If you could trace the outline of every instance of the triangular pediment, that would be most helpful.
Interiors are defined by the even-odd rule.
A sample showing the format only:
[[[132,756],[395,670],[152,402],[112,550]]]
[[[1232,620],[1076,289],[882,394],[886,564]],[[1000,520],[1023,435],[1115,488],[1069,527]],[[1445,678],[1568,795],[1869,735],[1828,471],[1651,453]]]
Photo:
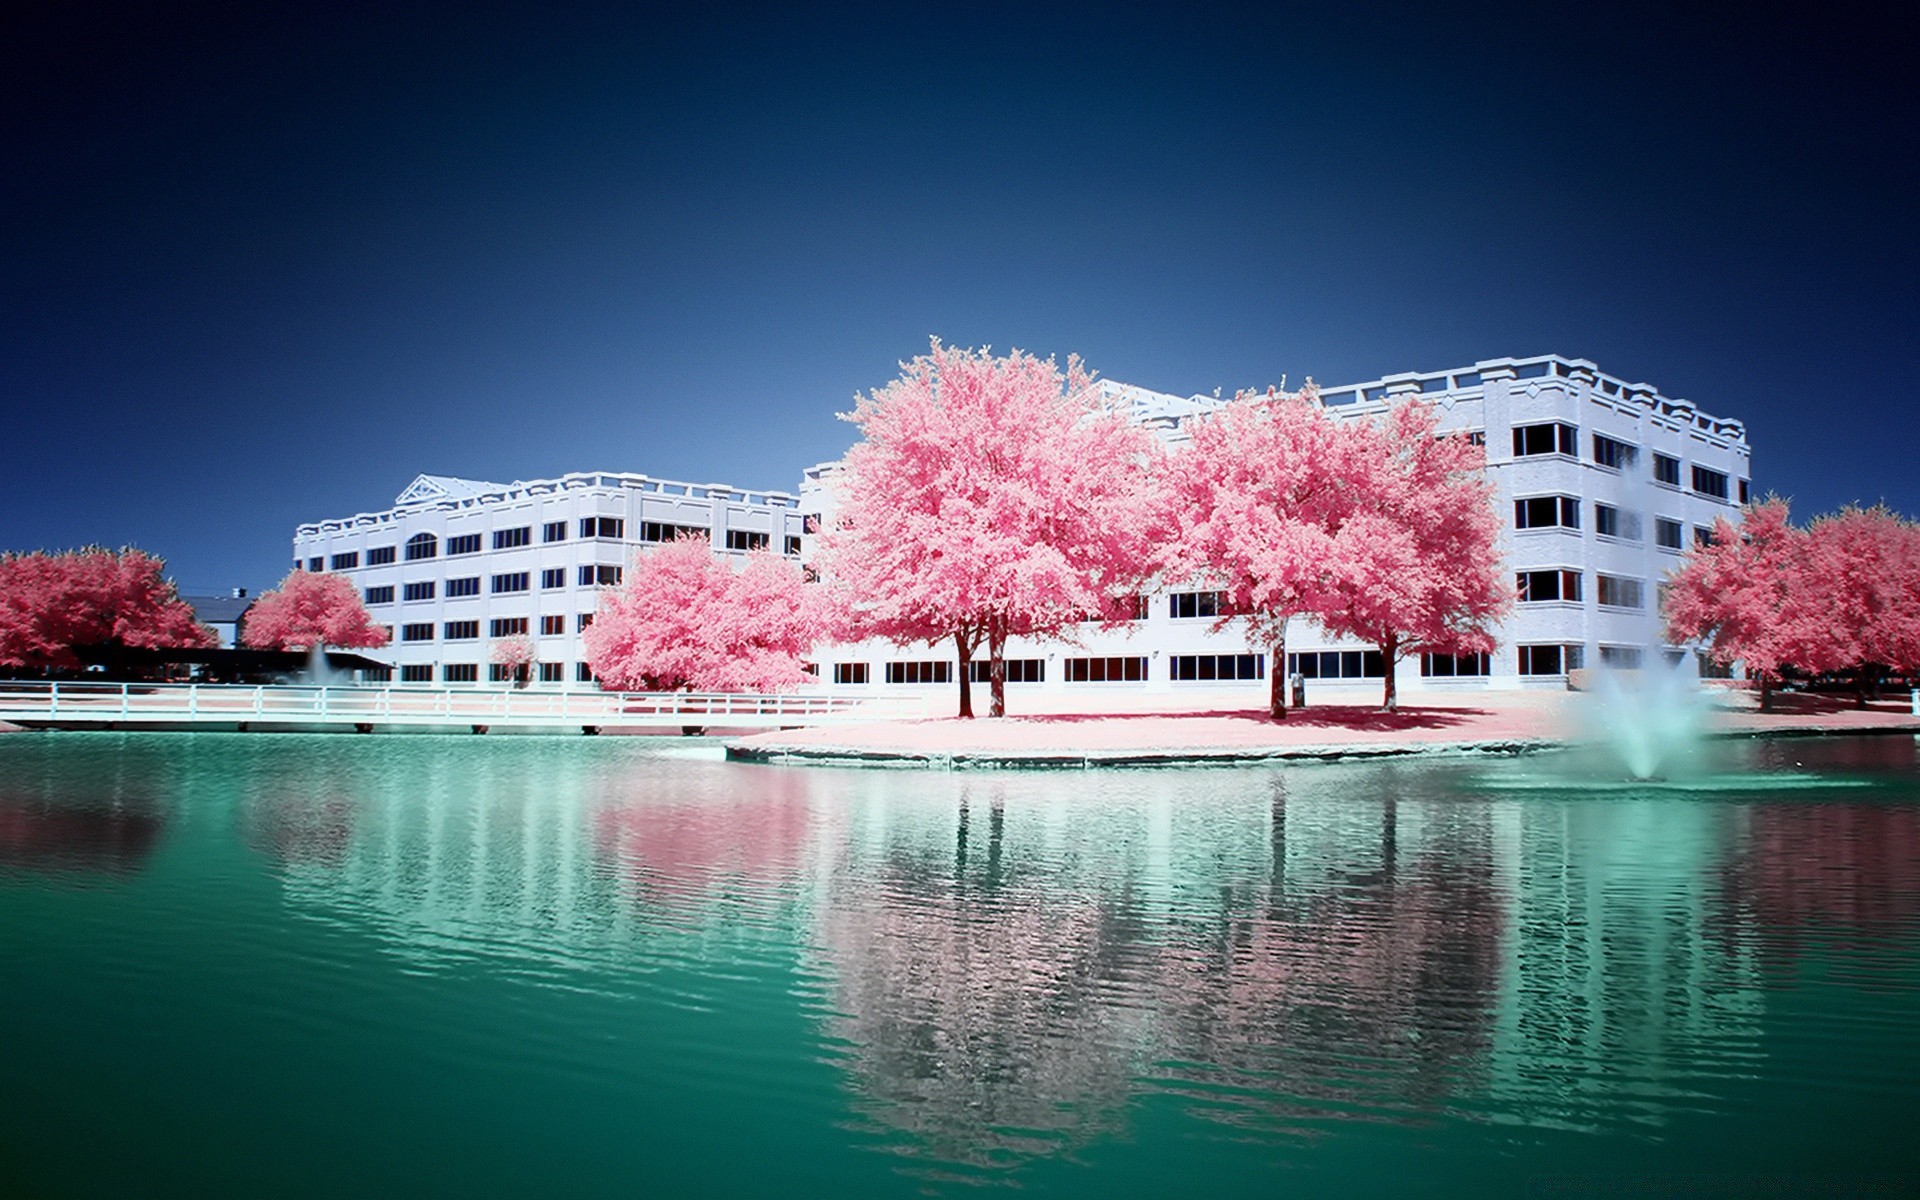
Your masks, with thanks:
[[[396,499],[395,507],[470,499],[487,493],[505,491],[505,485],[450,476],[423,474],[417,476]]]

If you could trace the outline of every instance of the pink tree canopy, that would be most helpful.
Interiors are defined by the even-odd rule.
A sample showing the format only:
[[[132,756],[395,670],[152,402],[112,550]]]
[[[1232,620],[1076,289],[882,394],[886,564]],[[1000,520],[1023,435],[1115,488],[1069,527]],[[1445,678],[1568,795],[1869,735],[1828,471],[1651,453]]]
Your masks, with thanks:
[[[525,683],[530,665],[535,661],[536,652],[532,640],[522,633],[501,638],[493,642],[490,651],[490,660],[493,664],[508,668],[508,674],[515,683]]]
[[[217,643],[214,634],[195,620],[191,607],[179,598],[174,584],[163,576],[164,561],[132,547],[111,551],[97,546],[64,553],[38,552],[0,556],[0,666],[69,670],[81,665],[74,648],[95,646],[158,647],[207,647]]]
[[[589,663],[604,686],[618,690],[777,691],[814,681],[803,669],[802,657],[810,650],[816,626],[812,596],[796,566],[766,551],[754,551],[738,572],[713,553],[706,539],[687,536],[638,556],[620,588],[603,592],[599,609],[583,637]]]
[[[849,638],[880,637],[902,645],[954,639],[959,659],[960,716],[971,717],[970,663],[983,644],[990,660],[991,715],[1005,714],[1004,647],[1011,636],[1068,636],[1073,626],[1090,618],[1118,620],[1153,567],[1161,515],[1157,441],[1105,398],[1076,356],[1065,371],[1017,350],[1004,357],[944,346],[934,338],[929,353],[903,365],[901,377],[857,401],[855,411],[842,416],[860,428],[864,438],[847,456],[839,487],[838,525],[823,532],[821,565],[843,600],[843,634]]]
[[[1343,563],[1339,533],[1360,503],[1358,484],[1367,479],[1368,465],[1351,461],[1360,441],[1353,428],[1324,411],[1311,383],[1299,393],[1240,393],[1233,402],[1188,424],[1191,444],[1170,458],[1171,515],[1177,529],[1167,573],[1171,577],[1203,577],[1224,592],[1227,603],[1215,629],[1237,619],[1245,623],[1250,644],[1269,647],[1270,716],[1277,721],[1286,716],[1284,678],[1287,624],[1295,616],[1315,613],[1334,604],[1333,579]]]
[[[248,609],[243,621],[243,636],[247,646],[283,650],[321,647],[368,648],[384,646],[390,641],[387,631],[372,620],[352,582],[344,575],[293,570],[276,589],[265,593]]]
[[[1807,533],[1791,525],[1786,501],[1772,497],[1747,509],[1738,527],[1723,518],[1716,522],[1710,543],[1695,546],[1668,579],[1665,596],[1667,639],[1676,643],[1710,638],[1709,655],[1722,664],[1742,663],[1759,684],[1761,708],[1767,709],[1782,668],[1791,664],[1814,671],[1837,669],[1848,653],[1846,632],[1832,621],[1820,588],[1812,584],[1816,574]]]
[[[1860,704],[1864,705],[1880,674],[1889,669],[1904,673],[1920,672],[1920,528],[1881,505],[1870,508],[1851,506],[1838,513],[1814,519],[1806,531],[1808,574],[1803,586],[1814,636],[1836,668],[1854,671]]]
[[[1494,644],[1491,625],[1509,613],[1515,598],[1511,578],[1503,574],[1492,485],[1484,475],[1484,451],[1459,433],[1437,435],[1439,414],[1432,404],[1416,399],[1401,403],[1380,419],[1354,422],[1348,427],[1353,443],[1345,459],[1359,502],[1338,531],[1327,572],[1326,596],[1315,615],[1328,632],[1378,644],[1385,664],[1383,707],[1397,710],[1396,663],[1415,652],[1466,653],[1490,651]]]

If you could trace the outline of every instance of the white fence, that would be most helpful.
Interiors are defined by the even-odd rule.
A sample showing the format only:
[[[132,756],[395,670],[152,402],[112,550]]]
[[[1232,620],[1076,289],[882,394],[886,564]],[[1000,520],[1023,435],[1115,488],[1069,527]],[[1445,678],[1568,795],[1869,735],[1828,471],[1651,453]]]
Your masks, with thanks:
[[[799,694],[639,693],[414,687],[348,687],[0,681],[0,721],[31,727],[143,727],[189,725],[339,727],[449,727],[608,730],[625,728],[736,727],[777,728],[925,717],[927,698],[918,696],[872,698]]]

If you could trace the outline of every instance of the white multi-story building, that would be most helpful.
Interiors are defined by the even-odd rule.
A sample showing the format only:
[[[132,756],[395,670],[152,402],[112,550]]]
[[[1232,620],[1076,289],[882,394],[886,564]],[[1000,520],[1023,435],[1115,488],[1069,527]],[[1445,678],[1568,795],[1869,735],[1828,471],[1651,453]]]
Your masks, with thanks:
[[[797,558],[801,547],[798,501],[791,493],[748,491],[725,484],[690,484],[635,474],[601,472],[503,484],[421,474],[383,511],[301,525],[294,538],[295,567],[342,573],[354,580],[375,619],[391,629],[394,678],[407,683],[474,683],[498,678],[489,658],[493,641],[520,634],[531,638],[536,649],[535,684],[551,686],[592,682],[579,636],[595,611],[599,588],[618,584],[636,547],[672,540],[684,532],[706,537],[719,552],[741,555],[762,548]]]
[[[1587,360],[1542,356],[1486,360],[1457,370],[1405,374],[1323,389],[1322,402],[1338,416],[1368,418],[1401,398],[1419,395],[1441,407],[1443,431],[1463,431],[1484,443],[1504,525],[1501,545],[1522,597],[1488,656],[1418,656],[1399,664],[1400,687],[1455,690],[1539,685],[1563,687],[1568,670],[1595,664],[1634,666],[1659,649],[1657,605],[1659,583],[1691,544],[1748,499],[1751,457],[1741,422],[1705,415],[1691,403],[1603,373]],[[1085,626],[1074,645],[1016,639],[1008,647],[1009,680],[1029,693],[1103,693],[1100,706],[1167,705],[1173,693],[1211,704],[1227,693],[1263,690],[1273,665],[1234,622],[1216,631],[1217,594],[1185,587],[1146,596],[1140,619],[1121,631]],[[822,685],[837,690],[950,683],[957,660],[948,646],[915,653],[876,642],[822,650]],[[1311,680],[1310,689],[1379,688],[1384,667],[1377,649],[1328,637],[1307,619],[1289,626],[1287,668]],[[1181,397],[1110,383],[1109,392],[1173,447],[1187,441],[1185,423],[1223,403],[1215,397]],[[800,487],[808,529],[818,528],[831,510],[838,462],[809,468]]]
[[[1503,520],[1502,547],[1522,597],[1489,656],[1420,656],[1399,665],[1401,687],[1453,690],[1564,684],[1568,669],[1604,663],[1633,665],[1658,650],[1657,590],[1686,548],[1749,497],[1750,459],[1744,425],[1601,372],[1587,360],[1545,357],[1488,360],[1457,370],[1404,374],[1322,390],[1323,403],[1342,417],[1375,416],[1397,399],[1418,394],[1440,406],[1443,427],[1483,438]],[[400,682],[462,683],[488,680],[491,641],[525,633],[537,647],[536,685],[569,686],[592,681],[579,640],[602,587],[618,582],[634,551],[692,529],[729,554],[765,547],[796,558],[810,554],[815,533],[831,514],[837,462],[807,469],[798,495],[664,481],[644,475],[592,473],[504,485],[423,474],[385,511],[300,526],[294,541],[297,567],[344,572],[356,581],[376,619],[394,628],[391,656]],[[1186,586],[1145,596],[1140,619],[1117,631],[1086,625],[1072,641],[1014,641],[1008,649],[1010,683],[1034,708],[1204,705],[1263,694],[1272,665],[1233,622],[1216,631],[1216,594]],[[950,643],[909,649],[876,642],[819,649],[820,688],[873,693],[951,688],[957,661]],[[1300,671],[1314,689],[1378,688],[1384,664],[1374,648],[1330,639],[1305,619],[1289,630],[1287,671]],[[1172,446],[1186,441],[1185,423],[1222,403],[1108,383],[1108,391]]]

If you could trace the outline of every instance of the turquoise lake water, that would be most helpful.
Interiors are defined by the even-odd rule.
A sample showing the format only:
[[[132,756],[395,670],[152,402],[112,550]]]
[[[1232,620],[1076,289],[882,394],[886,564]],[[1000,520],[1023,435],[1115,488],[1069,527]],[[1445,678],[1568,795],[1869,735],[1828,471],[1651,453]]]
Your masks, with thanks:
[[[972,1196],[985,1186],[1051,1196],[1915,1195],[1920,1175],[1920,761],[1909,737],[1724,743],[1701,774],[1628,786],[1567,757],[1142,771],[939,773],[730,765],[691,739],[58,734],[0,736],[0,1008],[7,1033],[0,1107],[0,1193],[63,1196]]]

